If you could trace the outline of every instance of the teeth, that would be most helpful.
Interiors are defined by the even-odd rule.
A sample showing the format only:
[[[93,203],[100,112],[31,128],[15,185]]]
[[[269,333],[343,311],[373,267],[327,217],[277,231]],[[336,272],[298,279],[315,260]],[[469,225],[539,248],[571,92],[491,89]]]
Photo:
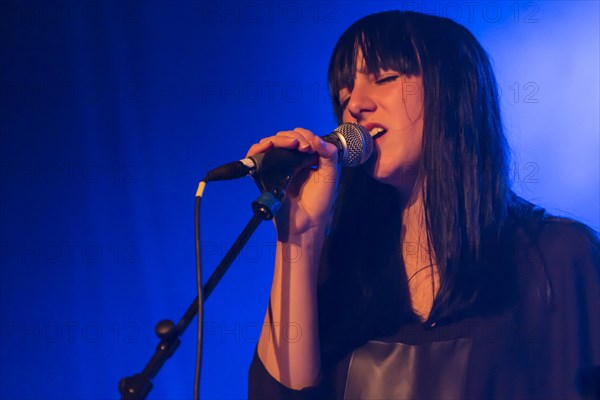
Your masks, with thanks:
[[[384,130],[384,129],[380,127],[376,127],[372,129],[371,128],[370,135],[373,137],[383,132]]]

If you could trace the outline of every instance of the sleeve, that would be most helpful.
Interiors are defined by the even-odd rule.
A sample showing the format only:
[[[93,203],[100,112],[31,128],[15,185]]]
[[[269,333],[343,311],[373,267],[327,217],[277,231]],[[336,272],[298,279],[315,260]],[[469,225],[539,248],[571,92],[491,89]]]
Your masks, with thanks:
[[[600,242],[596,233],[584,225],[573,221],[562,220],[551,224],[542,233],[539,243],[547,280],[547,302],[541,323],[543,335],[541,341],[543,351],[538,364],[544,388],[542,392],[550,398],[579,399],[600,398],[598,375],[600,364]]]
[[[252,400],[256,399],[291,400],[306,400],[319,399],[323,397],[320,387],[313,387],[300,390],[294,390],[285,386],[272,377],[264,366],[255,348],[254,356],[249,369],[248,386],[248,399]]]

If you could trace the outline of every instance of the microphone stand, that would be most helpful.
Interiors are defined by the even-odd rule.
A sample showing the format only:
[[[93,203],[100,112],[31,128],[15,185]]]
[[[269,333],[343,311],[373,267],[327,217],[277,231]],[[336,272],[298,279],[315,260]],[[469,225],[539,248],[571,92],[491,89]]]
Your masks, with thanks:
[[[156,326],[155,331],[160,340],[153,355],[141,372],[132,376],[122,378],[119,383],[119,390],[122,400],[137,400],[146,398],[153,386],[152,382],[164,364],[174,353],[181,342],[179,338],[184,332],[198,312],[198,298],[196,296],[176,326],[172,320],[162,320]],[[285,188],[290,180],[288,176],[280,181],[281,185],[275,186],[270,185],[270,190],[262,192],[260,196],[252,203],[253,216],[203,287],[203,302],[205,302],[240,252],[262,221],[271,220],[278,210],[285,195]],[[259,187],[264,188],[264,182],[260,182]]]

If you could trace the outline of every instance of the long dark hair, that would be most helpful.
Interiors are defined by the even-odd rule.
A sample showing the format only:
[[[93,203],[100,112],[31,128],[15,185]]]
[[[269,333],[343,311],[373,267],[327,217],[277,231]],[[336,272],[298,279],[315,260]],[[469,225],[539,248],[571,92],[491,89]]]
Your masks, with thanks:
[[[423,156],[419,168],[419,179],[426,183],[422,188],[426,227],[440,273],[440,286],[428,323],[443,323],[478,309],[491,309],[490,304],[501,300],[492,290],[508,278],[508,271],[503,271],[500,252],[503,229],[512,199],[508,174],[508,148],[501,121],[496,80],[486,52],[467,29],[449,19],[412,12],[388,11],[367,16],[350,26],[339,39],[331,58],[328,76],[335,115],[340,123],[342,111],[338,96],[340,88],[352,88],[356,69],[356,55],[361,51],[368,72],[375,73],[381,68],[395,70],[408,76],[420,76],[423,82],[424,100]],[[361,168],[343,169],[330,233],[322,260],[322,287],[320,294],[323,336],[338,336],[339,330],[352,328],[356,334],[350,343],[337,343],[334,347],[352,346],[373,336],[389,334],[400,324],[416,317],[412,314],[400,248],[401,211],[395,190],[370,178]]]

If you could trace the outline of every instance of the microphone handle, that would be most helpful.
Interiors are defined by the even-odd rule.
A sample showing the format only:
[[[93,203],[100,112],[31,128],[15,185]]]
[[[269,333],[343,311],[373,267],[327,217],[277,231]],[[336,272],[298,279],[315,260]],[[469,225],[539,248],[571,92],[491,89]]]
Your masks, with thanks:
[[[253,176],[260,171],[264,170],[263,174],[268,182],[272,179],[265,175],[277,174],[271,178],[274,180],[282,180],[288,173],[292,176],[299,171],[303,169],[316,166],[319,158],[314,154],[301,153],[297,151],[277,148],[273,148],[264,153],[260,153],[242,160],[231,162],[213,169],[207,173],[203,179],[206,182],[222,180],[238,179],[251,174]],[[345,158],[345,147],[336,133],[331,133],[321,137],[324,141],[335,145],[338,150],[338,163]],[[278,165],[281,165],[281,174],[275,173]],[[266,152],[270,154],[265,161],[265,156]],[[262,165],[266,162],[266,166]]]
[[[315,168],[318,164],[319,157],[317,153],[303,153],[296,150],[281,148],[272,148],[265,152],[257,154],[251,157],[254,161],[257,167],[255,172],[253,173],[253,177],[261,192],[270,191],[275,188],[280,188],[285,189],[291,178],[301,170],[309,168]]]

